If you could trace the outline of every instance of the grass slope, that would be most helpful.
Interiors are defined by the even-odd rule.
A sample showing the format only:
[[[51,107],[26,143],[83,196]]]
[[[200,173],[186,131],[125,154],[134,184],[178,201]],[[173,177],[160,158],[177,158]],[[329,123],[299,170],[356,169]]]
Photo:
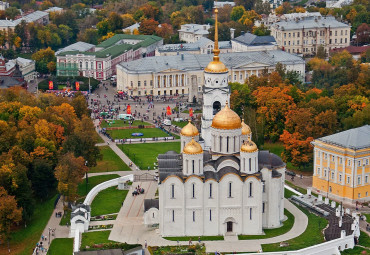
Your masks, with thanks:
[[[94,199],[91,205],[91,216],[103,215],[113,213],[117,213],[120,209],[125,198],[128,192],[128,190],[119,190],[118,191],[117,186],[114,186],[101,191],[100,191]]]
[[[94,244],[98,244],[110,242],[115,243],[114,241],[108,241],[109,233],[110,235],[110,230],[108,231],[102,231],[88,232],[82,233],[81,248],[85,248],[87,246],[91,246]]]
[[[100,146],[99,148],[102,155],[102,160],[97,161],[97,166],[93,167],[90,169],[90,173],[101,172],[122,171],[129,171],[130,169],[114,151],[108,146]]]
[[[310,246],[324,242],[324,237],[322,233],[322,229],[325,228],[328,222],[325,218],[322,218],[311,213],[306,209],[299,206],[296,206],[307,215],[308,219],[308,226],[304,233],[297,237],[286,241],[290,245],[287,247],[280,247],[280,243],[266,244],[262,244],[262,248],[264,252],[281,251],[286,251],[302,249]]]
[[[158,154],[163,154],[171,150],[178,152],[180,152],[180,142],[165,142],[163,143],[155,143],[133,144],[129,144],[117,145],[132,161],[142,169],[148,169],[148,165],[152,170],[154,166],[153,163],[157,161]]]
[[[116,178],[120,177],[120,175],[116,174],[110,174],[108,175],[102,175],[98,176],[88,177],[88,181],[87,190],[86,189],[85,179],[84,178],[83,182],[78,185],[78,196],[82,197],[86,196],[91,189],[97,185],[103,182]]]
[[[124,127],[129,126],[131,125],[127,122],[129,121],[119,120],[114,120],[114,124],[113,121],[108,121],[110,122],[110,126],[107,121],[103,120],[100,126],[101,128],[114,127]],[[143,122],[140,120],[135,120],[131,126],[146,125],[153,125],[147,122]]]
[[[68,255],[73,254],[73,238],[57,238],[52,240],[50,247],[47,253],[49,255]]]

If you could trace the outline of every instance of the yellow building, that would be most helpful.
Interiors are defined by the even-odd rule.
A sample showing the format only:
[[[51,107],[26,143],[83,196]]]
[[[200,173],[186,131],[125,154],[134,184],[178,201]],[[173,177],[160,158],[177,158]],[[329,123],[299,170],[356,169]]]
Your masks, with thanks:
[[[366,125],[361,127],[352,129],[317,139],[312,142],[314,149],[314,157],[313,190],[324,196],[341,201],[348,202],[352,202],[357,201],[361,202],[370,201],[370,182],[369,178],[370,172],[370,125]]]

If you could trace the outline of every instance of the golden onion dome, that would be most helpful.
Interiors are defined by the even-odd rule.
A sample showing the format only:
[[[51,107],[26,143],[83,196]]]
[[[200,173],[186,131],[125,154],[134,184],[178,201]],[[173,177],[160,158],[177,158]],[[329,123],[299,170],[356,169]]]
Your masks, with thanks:
[[[224,63],[219,60],[218,57],[217,58],[213,58],[215,59],[209,63],[205,69],[206,72],[213,73],[223,73],[228,72],[228,70]]]
[[[251,128],[246,124],[245,123],[243,118],[241,123],[242,129],[242,135],[247,135],[251,134]]]
[[[229,130],[238,129],[242,127],[240,117],[232,110],[228,107],[228,103],[226,101],[226,106],[220,111],[215,115],[212,121],[212,127],[218,129]]]
[[[257,151],[258,149],[257,145],[252,141],[249,139],[247,139],[243,144],[241,147],[241,152],[245,152],[250,153]]]
[[[184,136],[190,136],[190,137],[199,135],[199,132],[197,128],[192,124],[190,118],[188,124],[184,126],[181,130],[180,134]]]
[[[183,149],[183,153],[188,154],[199,154],[203,153],[203,150],[200,144],[194,140],[194,138],[192,138],[192,140],[188,143],[187,143]]]

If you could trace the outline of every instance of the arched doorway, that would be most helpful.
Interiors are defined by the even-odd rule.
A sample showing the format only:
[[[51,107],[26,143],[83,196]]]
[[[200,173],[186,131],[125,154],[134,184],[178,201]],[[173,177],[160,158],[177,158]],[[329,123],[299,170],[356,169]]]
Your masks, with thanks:
[[[213,104],[213,115],[217,114],[221,109],[221,103],[219,101],[215,101]]]
[[[228,221],[227,224],[227,232],[233,232],[233,222],[232,221]]]

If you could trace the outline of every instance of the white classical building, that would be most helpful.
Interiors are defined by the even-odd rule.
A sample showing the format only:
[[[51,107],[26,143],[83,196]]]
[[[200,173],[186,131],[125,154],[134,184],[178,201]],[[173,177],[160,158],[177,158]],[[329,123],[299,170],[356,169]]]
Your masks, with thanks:
[[[184,24],[183,26],[182,24],[180,30],[178,30],[179,34],[179,37],[180,41],[184,41],[187,43],[193,43],[203,37],[207,37],[209,33],[210,25],[211,24],[202,24],[204,25],[196,24]]]
[[[148,217],[156,218],[158,212],[160,235],[167,236],[237,235],[242,234],[249,235],[262,234],[264,228],[279,228],[284,218],[284,189],[285,165],[279,157],[267,151],[259,151],[256,145],[251,139],[251,130],[237,114],[229,108],[230,93],[228,85],[228,69],[219,59],[218,41],[216,36],[215,41],[214,58],[204,70],[205,82],[201,140],[197,128],[189,122],[181,131],[181,154],[171,151],[158,156],[159,184],[159,203],[145,209],[144,219],[148,222]],[[217,23],[217,8],[216,10],[216,25]]]

